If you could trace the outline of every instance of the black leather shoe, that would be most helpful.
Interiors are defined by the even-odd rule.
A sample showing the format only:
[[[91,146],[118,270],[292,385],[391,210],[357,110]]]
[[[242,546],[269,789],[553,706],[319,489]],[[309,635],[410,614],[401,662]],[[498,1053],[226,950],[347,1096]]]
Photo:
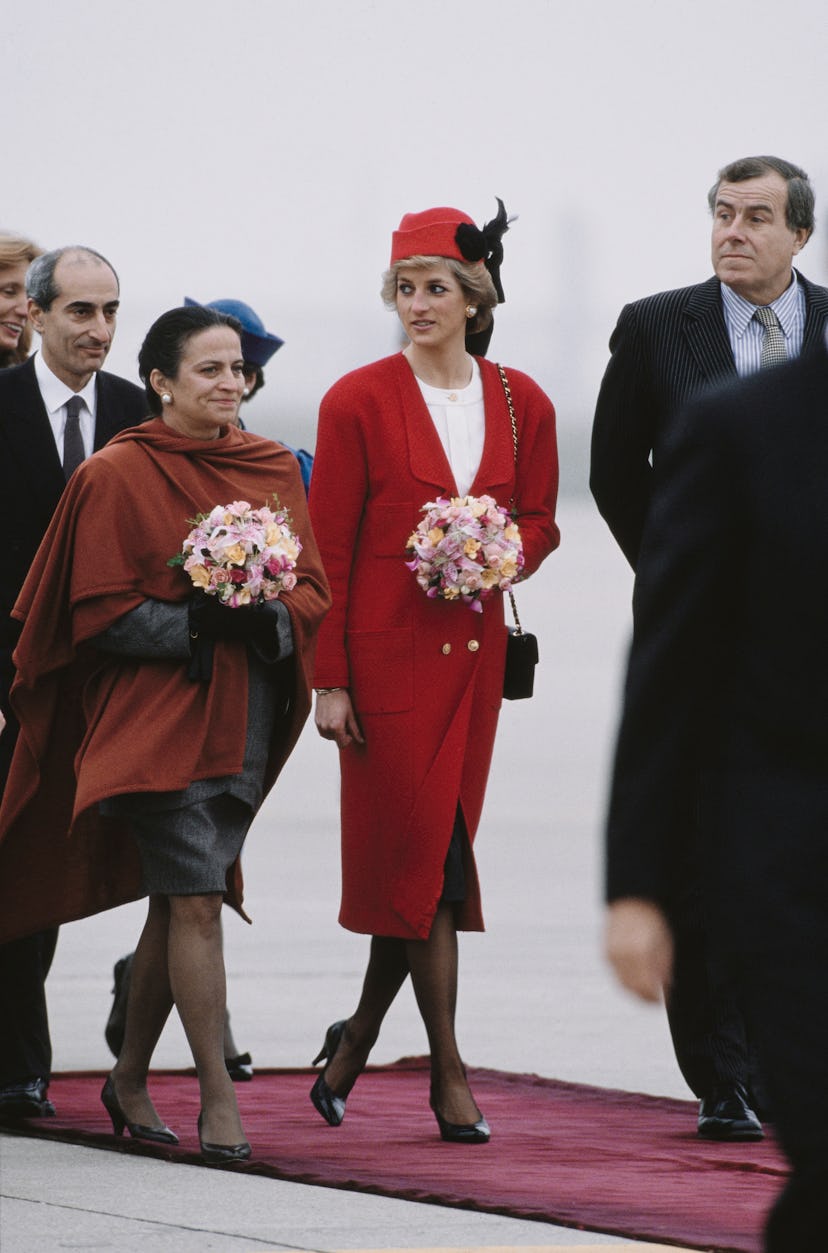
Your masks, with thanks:
[[[151,1142],[175,1145],[179,1143],[177,1135],[166,1125],[155,1127],[129,1122],[119,1102],[111,1076],[106,1079],[101,1094],[101,1100],[112,1121],[113,1133],[117,1136],[122,1136],[125,1126],[132,1138]]]
[[[202,1113],[200,1111],[197,1124],[200,1148],[203,1161],[209,1165],[225,1165],[247,1160],[250,1158],[252,1152],[251,1145],[246,1141],[233,1145],[217,1144],[206,1142],[202,1139]]]
[[[489,1142],[491,1134],[490,1128],[484,1116],[480,1114],[479,1118],[473,1123],[461,1124],[452,1123],[445,1119],[437,1108],[433,1088],[430,1092],[429,1104],[435,1116],[443,1141],[457,1143],[476,1144]]]
[[[246,1052],[237,1056],[230,1058],[225,1056],[225,1066],[231,1078],[234,1082],[244,1082],[251,1081],[254,1076],[251,1054]]]
[[[312,1086],[310,1097],[314,1106],[329,1125],[338,1126],[342,1123],[345,1113],[346,1097],[339,1096],[332,1091],[325,1079],[326,1066]],[[313,1060],[312,1065],[316,1065],[323,1061],[331,1062],[338,1048],[345,1030],[345,1020],[338,1020],[327,1029],[323,1044],[319,1052]]]
[[[488,1123],[482,1115],[474,1124],[457,1124],[451,1123],[444,1119],[437,1109],[432,1107],[443,1141],[450,1142],[472,1144],[489,1142],[491,1133]]]
[[[757,1141],[763,1139],[764,1133],[759,1119],[749,1104],[746,1090],[740,1084],[720,1084],[701,1100],[698,1123],[698,1136],[711,1140],[736,1142]]]
[[[113,972],[114,984],[113,989],[114,997],[112,1007],[105,1028],[105,1036],[106,1042],[114,1056],[118,1057],[123,1045],[132,961],[134,954],[130,954],[116,961]]]
[[[25,1082],[8,1084],[0,1088],[0,1121],[10,1121],[25,1118],[55,1117],[56,1112],[54,1105],[47,1099],[48,1081],[39,1077]]]

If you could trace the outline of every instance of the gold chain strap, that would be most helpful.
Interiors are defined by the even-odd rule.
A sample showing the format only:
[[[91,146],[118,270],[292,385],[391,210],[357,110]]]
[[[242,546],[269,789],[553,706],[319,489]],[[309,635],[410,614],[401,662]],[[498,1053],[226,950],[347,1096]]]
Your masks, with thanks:
[[[517,476],[518,446],[518,436],[516,420],[510,386],[503,366],[497,362],[497,367],[506,398],[511,425],[515,471],[515,480]],[[520,621],[514,595],[511,588],[508,593],[516,628],[516,634],[523,635],[523,630]],[[513,521],[517,522],[517,506],[514,494],[511,495],[509,505]]]

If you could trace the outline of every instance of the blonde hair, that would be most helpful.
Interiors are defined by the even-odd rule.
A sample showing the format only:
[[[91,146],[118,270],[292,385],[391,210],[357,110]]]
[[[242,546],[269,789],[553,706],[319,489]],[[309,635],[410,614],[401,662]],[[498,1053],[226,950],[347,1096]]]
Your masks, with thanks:
[[[383,275],[381,297],[387,309],[396,310],[396,301],[398,274],[402,269],[429,269],[444,264],[457,280],[467,301],[477,307],[477,314],[467,322],[467,333],[475,333],[486,329],[492,321],[492,312],[499,302],[490,273],[482,263],[465,262],[452,257],[428,256],[414,256],[396,261]]]
[[[7,233],[0,233],[0,283],[2,283],[2,271],[24,263],[28,266],[44,251],[29,239]],[[27,319],[16,348],[5,355],[5,360],[0,363],[8,366],[24,362],[28,356],[31,343],[32,329]]]

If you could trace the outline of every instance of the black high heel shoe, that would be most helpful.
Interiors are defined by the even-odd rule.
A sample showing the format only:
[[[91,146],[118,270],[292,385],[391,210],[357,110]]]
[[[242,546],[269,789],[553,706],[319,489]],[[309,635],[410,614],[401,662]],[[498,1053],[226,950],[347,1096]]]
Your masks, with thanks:
[[[106,1081],[101,1092],[101,1100],[110,1117],[115,1135],[121,1137],[126,1126],[132,1138],[158,1143],[162,1143],[174,1145],[180,1143],[177,1136],[168,1126],[152,1127],[130,1122],[126,1117],[119,1102],[111,1075]]]
[[[202,1113],[200,1110],[197,1123],[200,1148],[202,1157],[206,1164],[215,1165],[221,1165],[248,1160],[252,1153],[251,1145],[246,1141],[233,1145],[224,1145],[205,1142],[202,1138]]]
[[[486,1143],[490,1140],[491,1132],[485,1117],[481,1116],[476,1122],[469,1124],[457,1124],[449,1122],[442,1116],[436,1106],[433,1093],[430,1096],[430,1106],[434,1114],[443,1140],[448,1142],[472,1144],[479,1143]]]
[[[316,1079],[310,1093],[310,1098],[314,1106],[329,1125],[338,1127],[344,1119],[346,1099],[334,1093],[325,1080],[325,1070]],[[323,1061],[331,1062],[338,1048],[345,1030],[345,1020],[340,1020],[331,1025],[327,1030],[322,1047],[311,1064],[316,1065]]]

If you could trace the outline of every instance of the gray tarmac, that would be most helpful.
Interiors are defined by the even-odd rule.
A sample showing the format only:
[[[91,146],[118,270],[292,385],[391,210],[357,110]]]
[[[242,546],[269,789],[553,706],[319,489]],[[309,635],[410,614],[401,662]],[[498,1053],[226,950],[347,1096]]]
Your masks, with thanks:
[[[629,621],[632,576],[588,499],[569,496],[560,503],[561,547],[536,577],[518,590],[523,624],[538,635],[541,654],[534,700],[504,705],[488,796],[476,846],[488,932],[462,937],[458,1035],[466,1063],[681,1098],[691,1095],[677,1071],[662,1010],[640,1005],[615,986],[601,955],[601,827]],[[36,1253],[62,1249],[118,1250],[122,1253],[251,1253],[262,1250],[539,1249],[658,1248],[543,1224],[246,1176],[12,1135],[0,1136],[0,1248],[3,1253]],[[266,801],[245,847],[246,904],[253,926],[226,911],[225,944],[232,1023],[238,1045],[260,1066],[305,1066],[317,1051],[327,1024],[351,1011],[359,991],[368,941],[337,926],[339,884],[336,750],[308,727],[277,788]],[[102,1036],[110,1005],[113,963],[133,948],[145,914],[140,902],[63,928],[48,988],[55,1070],[106,1069],[111,1059]],[[410,987],[405,987],[391,1011],[371,1060],[381,1063],[428,1050]],[[169,1022],[154,1059],[158,1068],[192,1065],[178,1019]]]

